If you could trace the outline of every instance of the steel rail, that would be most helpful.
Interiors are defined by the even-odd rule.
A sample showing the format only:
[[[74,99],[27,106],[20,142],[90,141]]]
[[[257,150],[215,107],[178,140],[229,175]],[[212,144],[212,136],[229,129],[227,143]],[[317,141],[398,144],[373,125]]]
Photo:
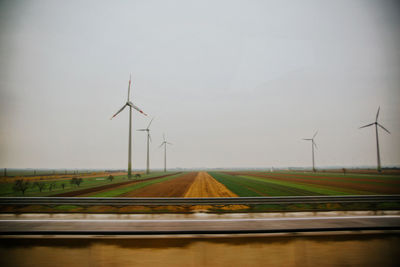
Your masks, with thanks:
[[[373,203],[400,202],[400,195],[352,195],[348,196],[296,196],[274,197],[248,197],[226,198],[106,198],[84,197],[0,197],[0,206],[11,205],[47,205],[51,206],[64,205],[87,206],[96,206],[100,205],[105,206],[163,206],[170,205],[174,206],[213,205],[252,205],[275,204],[288,204],[311,203]]]

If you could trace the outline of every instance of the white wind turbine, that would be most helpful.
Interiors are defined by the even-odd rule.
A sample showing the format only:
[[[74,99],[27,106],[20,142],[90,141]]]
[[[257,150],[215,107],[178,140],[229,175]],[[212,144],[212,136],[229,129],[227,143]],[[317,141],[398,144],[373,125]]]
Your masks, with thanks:
[[[165,136],[165,134],[163,134],[163,141],[159,147],[160,149],[164,144],[164,172],[166,172],[166,165],[167,157],[166,150],[167,144],[170,145],[172,145],[172,143],[167,142]]]
[[[314,138],[315,138],[318,132],[317,130],[312,138],[304,139],[302,140],[311,141],[312,147],[312,169],[314,173],[316,171],[315,167],[314,152],[314,145],[316,149],[317,147],[317,146],[315,142],[314,143]]]
[[[153,118],[148,125],[147,128],[143,129],[139,129],[136,131],[146,131],[147,133],[147,155],[146,170],[146,174],[149,174],[150,170],[149,155],[149,143],[151,140],[150,130],[150,126],[154,118]]]
[[[129,134],[128,153],[128,176],[129,180],[131,178],[132,164],[131,149],[132,135],[131,130],[132,132],[132,108],[133,108],[141,113],[146,116],[148,116],[142,110],[133,104],[130,100],[130,94],[131,80],[131,76],[130,76],[128,88],[128,92],[127,101],[119,111],[114,114],[111,118],[112,119],[125,109],[125,107],[129,106]]]
[[[359,129],[367,127],[374,125],[375,125],[376,138],[377,154],[377,168],[378,172],[381,172],[381,165],[380,152],[379,145],[378,130],[378,126],[380,127],[388,133],[390,134],[390,132],[384,127],[380,124],[378,123],[378,119],[380,108],[379,106],[377,111],[376,118],[375,122],[365,125],[359,128]]]

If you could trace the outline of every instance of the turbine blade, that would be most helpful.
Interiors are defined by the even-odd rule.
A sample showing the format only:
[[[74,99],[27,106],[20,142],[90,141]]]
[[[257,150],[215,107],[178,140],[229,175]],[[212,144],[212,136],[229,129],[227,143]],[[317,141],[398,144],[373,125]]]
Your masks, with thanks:
[[[130,76],[128,87],[128,91],[127,102],[129,102],[130,98],[130,94],[131,80],[131,73]]]
[[[163,141],[159,147],[160,148],[164,145],[165,141],[164,143]]]
[[[314,141],[312,142],[316,149],[318,149],[317,145]]]
[[[312,139],[314,139],[318,132],[318,130],[317,130],[314,135]]]
[[[152,139],[150,134],[148,135],[149,137],[149,141],[152,142]]]
[[[148,130],[150,126],[154,118],[155,117],[153,117],[147,127]]]
[[[137,129],[137,131],[146,131],[148,129]]]
[[[164,143],[166,141],[165,138],[165,134],[163,132],[163,137]]]
[[[375,124],[376,123],[372,123],[365,125],[361,127],[359,127],[359,129],[371,126]]]
[[[129,102],[131,101],[127,102],[127,106],[128,105],[135,109],[144,115],[147,116],[147,114],[145,113],[139,108],[131,102]]]
[[[311,139],[303,139],[301,140],[312,141],[312,139]]]
[[[126,103],[122,108],[111,117],[110,120],[112,119],[121,112],[122,112],[122,111],[127,105]]]
[[[376,121],[374,122],[377,122],[380,110],[380,106],[379,105],[378,110],[376,116]]]
[[[391,134],[387,129],[380,124],[378,122],[378,126],[379,126],[388,133]]]
[[[166,142],[166,144],[173,145],[172,143],[168,142]]]

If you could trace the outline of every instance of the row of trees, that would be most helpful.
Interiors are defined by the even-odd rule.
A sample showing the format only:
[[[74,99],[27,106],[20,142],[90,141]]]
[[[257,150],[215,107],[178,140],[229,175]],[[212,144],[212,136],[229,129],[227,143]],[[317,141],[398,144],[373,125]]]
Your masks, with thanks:
[[[13,189],[16,192],[20,192],[24,195],[27,189],[32,188],[36,188],[41,192],[44,190],[48,189],[49,191],[50,192],[57,187],[57,183],[55,182],[51,182],[37,181],[32,183],[26,180],[20,179],[19,179],[14,182]],[[75,186],[79,187],[80,185],[83,181],[83,179],[79,177],[73,177],[70,181],[71,186]],[[113,175],[109,175],[107,179],[111,182],[115,179]],[[64,190],[66,185],[65,183],[61,183],[59,186]]]
[[[55,182],[51,182],[37,181],[32,183],[32,182],[26,180],[20,179],[19,179],[14,182],[13,189],[13,191],[17,192],[21,192],[24,195],[26,191],[30,188],[36,188],[41,192],[44,190],[48,189],[49,191],[50,192],[57,187],[57,183]],[[79,187],[83,180],[82,178],[75,177],[70,180],[70,182],[71,186],[75,186]],[[65,183],[61,183],[59,186],[64,190],[66,185]]]

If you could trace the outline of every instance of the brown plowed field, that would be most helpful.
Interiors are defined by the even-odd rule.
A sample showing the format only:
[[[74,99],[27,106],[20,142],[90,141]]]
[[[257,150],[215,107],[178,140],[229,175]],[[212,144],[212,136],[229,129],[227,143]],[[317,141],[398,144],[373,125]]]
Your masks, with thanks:
[[[129,192],[120,196],[127,197],[180,197],[184,196],[184,195],[195,179],[197,174],[196,172],[192,172],[186,174],[167,181],[154,184],[144,187],[140,189]]]
[[[187,197],[238,197],[238,196],[225,187],[225,186],[217,181],[206,172],[199,172],[196,178],[184,196]]]
[[[232,175],[246,175],[256,177],[266,178],[285,181],[302,183],[305,184],[311,184],[318,185],[329,186],[337,188],[346,188],[363,191],[371,192],[385,194],[400,194],[400,188],[398,187],[387,185],[377,185],[362,183],[361,182],[357,183],[349,183],[340,181],[336,181],[328,180],[332,177],[316,176],[309,176],[311,177],[321,179],[317,180],[306,179],[300,177],[296,177],[295,174],[284,176],[277,177],[273,175],[252,173],[238,172],[226,172]],[[348,180],[350,181],[353,179],[349,177]]]
[[[161,178],[173,175],[175,175],[178,173],[171,173],[173,174],[168,174],[164,175],[136,181],[130,181],[112,184],[109,184],[101,186],[84,189],[75,191],[52,195],[52,197],[73,197],[91,194],[92,193],[102,191],[106,191],[117,188],[123,186],[128,186],[133,184],[142,182]]]

